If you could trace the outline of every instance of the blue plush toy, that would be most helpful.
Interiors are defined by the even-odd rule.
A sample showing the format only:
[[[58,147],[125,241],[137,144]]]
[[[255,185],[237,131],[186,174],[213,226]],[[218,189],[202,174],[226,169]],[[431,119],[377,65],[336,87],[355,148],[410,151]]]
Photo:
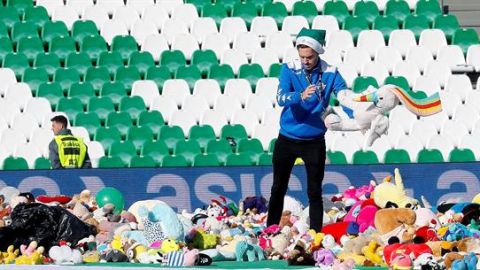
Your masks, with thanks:
[[[177,215],[170,206],[164,203],[157,203],[150,211],[144,206],[139,206],[138,213],[141,218],[144,225],[144,232],[146,240],[151,244],[157,241],[161,241],[168,238],[180,241],[184,241],[184,228],[182,223],[179,219]]]
[[[455,260],[452,264],[451,267],[452,270],[474,270],[478,269],[476,267],[478,260],[476,256],[472,251],[471,253],[467,255],[462,259]]]
[[[235,248],[236,258],[237,256],[237,261],[244,261],[246,256],[247,261],[260,261],[265,259],[265,257],[263,251],[261,247],[255,244],[251,244],[244,240],[237,243]]]

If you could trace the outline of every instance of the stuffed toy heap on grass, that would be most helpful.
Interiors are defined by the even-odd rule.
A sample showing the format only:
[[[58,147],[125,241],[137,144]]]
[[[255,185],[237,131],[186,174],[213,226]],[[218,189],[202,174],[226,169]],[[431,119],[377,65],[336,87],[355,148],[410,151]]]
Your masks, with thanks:
[[[371,146],[373,142],[388,130],[389,123],[387,114],[401,102],[410,111],[418,116],[428,116],[437,113],[441,111],[441,103],[438,92],[429,97],[421,99],[414,98],[405,90],[395,85],[385,85],[377,89],[372,86],[368,87],[361,95],[349,90],[340,91],[337,98],[347,114],[353,118],[343,118],[333,112],[326,116],[324,121],[327,128],[333,131],[367,131],[366,145]]]

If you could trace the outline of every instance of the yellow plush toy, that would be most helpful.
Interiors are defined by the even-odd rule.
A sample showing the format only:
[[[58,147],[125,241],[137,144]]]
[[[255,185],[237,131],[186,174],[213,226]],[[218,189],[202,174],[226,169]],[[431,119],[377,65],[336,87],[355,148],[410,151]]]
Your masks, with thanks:
[[[383,247],[381,247],[379,243],[373,240],[371,240],[368,245],[362,248],[362,250],[366,258],[371,262],[378,266],[384,266],[385,264],[382,257],[383,251]]]
[[[166,254],[166,253],[174,251],[178,251],[180,248],[179,244],[174,240],[170,239],[167,239],[163,241],[162,242],[160,250],[161,252]]]
[[[394,172],[395,172],[395,184],[391,183],[391,177],[386,177],[383,183],[379,184],[373,191],[372,196],[376,205],[381,208],[415,208],[418,204],[417,200],[407,196],[404,188],[403,181],[398,168],[396,168]]]
[[[2,262],[5,264],[9,264],[13,263],[18,256],[19,255],[19,251],[18,249],[14,249],[14,245],[10,245],[7,250],[7,251],[2,253]]]

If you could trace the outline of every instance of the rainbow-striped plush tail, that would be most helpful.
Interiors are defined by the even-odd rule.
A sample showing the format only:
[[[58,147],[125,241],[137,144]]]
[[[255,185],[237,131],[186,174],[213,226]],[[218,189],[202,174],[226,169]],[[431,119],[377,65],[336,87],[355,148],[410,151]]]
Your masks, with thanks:
[[[427,116],[435,114],[442,110],[442,106],[439,94],[436,93],[427,98],[419,99],[412,97],[408,92],[403,89],[394,86],[391,90],[401,101],[407,108],[411,112],[419,116]]]

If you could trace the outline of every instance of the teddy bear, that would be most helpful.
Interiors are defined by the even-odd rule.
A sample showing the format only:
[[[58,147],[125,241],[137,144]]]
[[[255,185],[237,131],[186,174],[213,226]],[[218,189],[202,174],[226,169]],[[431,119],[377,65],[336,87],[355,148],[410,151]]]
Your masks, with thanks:
[[[382,183],[376,186],[372,194],[374,200],[376,205],[381,208],[409,208],[413,209],[417,207],[419,203],[416,199],[407,196],[399,169],[395,168],[394,172],[394,176],[395,184],[391,182],[391,176],[387,176]]]
[[[371,238],[364,235],[359,235],[359,236],[345,240],[344,244],[343,245],[343,251],[338,254],[337,258],[344,261],[348,259],[353,259],[357,265],[364,265],[366,258],[362,250],[365,246],[367,246],[370,241]]]
[[[405,242],[413,239],[415,232],[414,226],[416,218],[416,214],[414,210],[407,208],[384,208],[386,209],[381,209],[376,212],[374,223],[376,228],[382,239],[385,245],[390,237],[395,236],[399,238],[400,242]]]

